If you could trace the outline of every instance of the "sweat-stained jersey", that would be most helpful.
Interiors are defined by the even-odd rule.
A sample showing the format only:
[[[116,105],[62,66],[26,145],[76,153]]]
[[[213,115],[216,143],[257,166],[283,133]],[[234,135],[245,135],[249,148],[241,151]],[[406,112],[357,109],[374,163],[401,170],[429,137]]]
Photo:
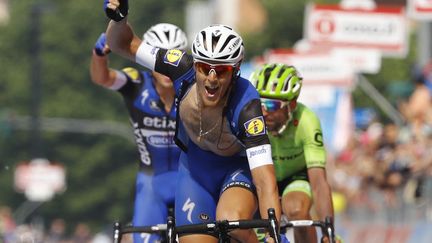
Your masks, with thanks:
[[[228,188],[236,186],[255,191],[252,180],[250,165],[260,165],[272,163],[270,144],[267,134],[258,93],[252,84],[246,79],[239,77],[234,77],[231,89],[226,100],[225,106],[202,109],[198,104],[196,82],[192,56],[179,50],[167,50],[154,48],[141,44],[136,56],[136,62],[169,77],[174,81],[177,97],[176,144],[182,148],[179,164],[179,174],[178,187],[175,198],[175,216],[177,225],[208,222],[215,219],[216,206],[221,193]]]

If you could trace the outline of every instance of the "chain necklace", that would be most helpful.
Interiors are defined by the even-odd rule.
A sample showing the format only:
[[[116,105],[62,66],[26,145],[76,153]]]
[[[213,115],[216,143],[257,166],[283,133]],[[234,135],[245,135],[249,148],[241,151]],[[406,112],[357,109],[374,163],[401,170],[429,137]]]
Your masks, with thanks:
[[[198,105],[199,113],[199,121],[200,129],[199,134],[197,138],[198,142],[200,142],[202,137],[208,134],[214,130],[218,125],[218,120],[213,127],[205,132],[203,132],[202,127],[202,104],[199,99],[198,97],[199,95],[198,89],[197,88],[196,101]],[[226,92],[226,95],[224,104],[222,108],[223,110],[227,106],[229,98],[229,94],[230,94],[232,89],[232,85],[230,85]],[[221,114],[221,126],[223,123],[223,115],[225,114]]]
[[[217,120],[216,122],[213,127],[212,127],[208,130],[205,132],[203,132],[202,125],[202,107],[201,102],[198,101],[198,97],[197,97],[197,101],[199,112],[199,134],[197,138],[198,142],[201,142],[201,138],[206,135],[213,131],[217,126],[218,124]],[[198,94],[196,95],[198,96]]]

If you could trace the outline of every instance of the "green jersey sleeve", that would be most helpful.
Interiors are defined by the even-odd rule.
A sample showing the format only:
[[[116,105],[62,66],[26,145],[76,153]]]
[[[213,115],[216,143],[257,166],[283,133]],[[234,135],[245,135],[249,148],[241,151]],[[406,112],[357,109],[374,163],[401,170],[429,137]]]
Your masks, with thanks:
[[[306,166],[307,168],[316,167],[325,167],[326,159],[326,152],[324,147],[323,136],[319,118],[317,116],[313,111],[305,107],[299,118],[298,129],[297,135],[298,139],[302,141]]]

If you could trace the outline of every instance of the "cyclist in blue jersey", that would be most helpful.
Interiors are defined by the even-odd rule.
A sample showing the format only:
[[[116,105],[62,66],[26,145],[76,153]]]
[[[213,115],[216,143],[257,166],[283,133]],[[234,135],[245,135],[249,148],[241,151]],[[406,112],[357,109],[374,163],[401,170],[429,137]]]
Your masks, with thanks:
[[[262,218],[267,218],[267,208],[274,208],[279,220],[281,211],[270,146],[263,117],[258,93],[248,80],[240,77],[239,72],[244,55],[244,47],[241,37],[228,26],[218,25],[206,27],[197,34],[192,46],[192,55],[177,49],[166,49],[149,46],[134,34],[127,20],[128,4],[127,0],[104,0],[104,8],[107,16],[115,21],[110,21],[107,31],[107,40],[111,50],[150,69],[164,74],[173,80],[177,98],[176,142],[182,150],[180,155],[178,189],[176,193],[175,217],[177,226],[225,219],[230,220],[251,219],[258,207]],[[218,242],[214,235],[198,234],[180,235],[179,239],[181,243],[210,242]],[[230,235],[240,242],[258,243],[254,230],[234,230]]]
[[[180,149],[174,144],[173,139],[175,131],[175,108],[174,101],[175,93],[172,82],[168,76],[155,72],[141,71],[128,67],[119,71],[108,67],[108,58],[109,48],[106,44],[105,34],[103,32],[97,41],[92,56],[90,70],[92,81],[109,89],[118,91],[123,97],[133,127],[136,142],[140,156],[139,171],[136,178],[136,186],[133,226],[144,226],[164,223],[168,214],[168,210],[174,206],[175,191]],[[159,48],[174,48],[185,49],[187,45],[187,38],[183,31],[177,26],[166,23],[161,23],[151,27],[143,36],[146,43]],[[159,242],[160,236],[156,234],[151,234],[134,234],[134,242]]]

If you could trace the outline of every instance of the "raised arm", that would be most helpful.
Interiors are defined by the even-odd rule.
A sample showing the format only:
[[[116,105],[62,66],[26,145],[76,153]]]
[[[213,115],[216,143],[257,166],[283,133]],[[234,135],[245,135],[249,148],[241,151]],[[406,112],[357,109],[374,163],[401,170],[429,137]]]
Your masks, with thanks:
[[[118,54],[130,60],[135,62],[136,53],[142,41],[139,37],[135,35],[131,27],[127,22],[127,18],[126,18],[118,22],[116,22],[111,20],[106,31],[107,35],[107,42],[113,52]]]
[[[106,14],[111,20],[106,31],[107,38],[107,42],[113,52],[118,54],[130,60],[135,62],[136,53],[142,41],[139,37],[135,35],[131,26],[127,21],[128,5],[128,0],[104,0],[104,9]]]
[[[106,44],[106,38],[105,33],[102,33],[97,40],[94,48],[92,54],[91,62],[90,67],[90,75],[93,82],[97,84],[108,88],[112,86],[116,79],[117,75],[116,71],[108,67],[108,55],[110,50]]]

